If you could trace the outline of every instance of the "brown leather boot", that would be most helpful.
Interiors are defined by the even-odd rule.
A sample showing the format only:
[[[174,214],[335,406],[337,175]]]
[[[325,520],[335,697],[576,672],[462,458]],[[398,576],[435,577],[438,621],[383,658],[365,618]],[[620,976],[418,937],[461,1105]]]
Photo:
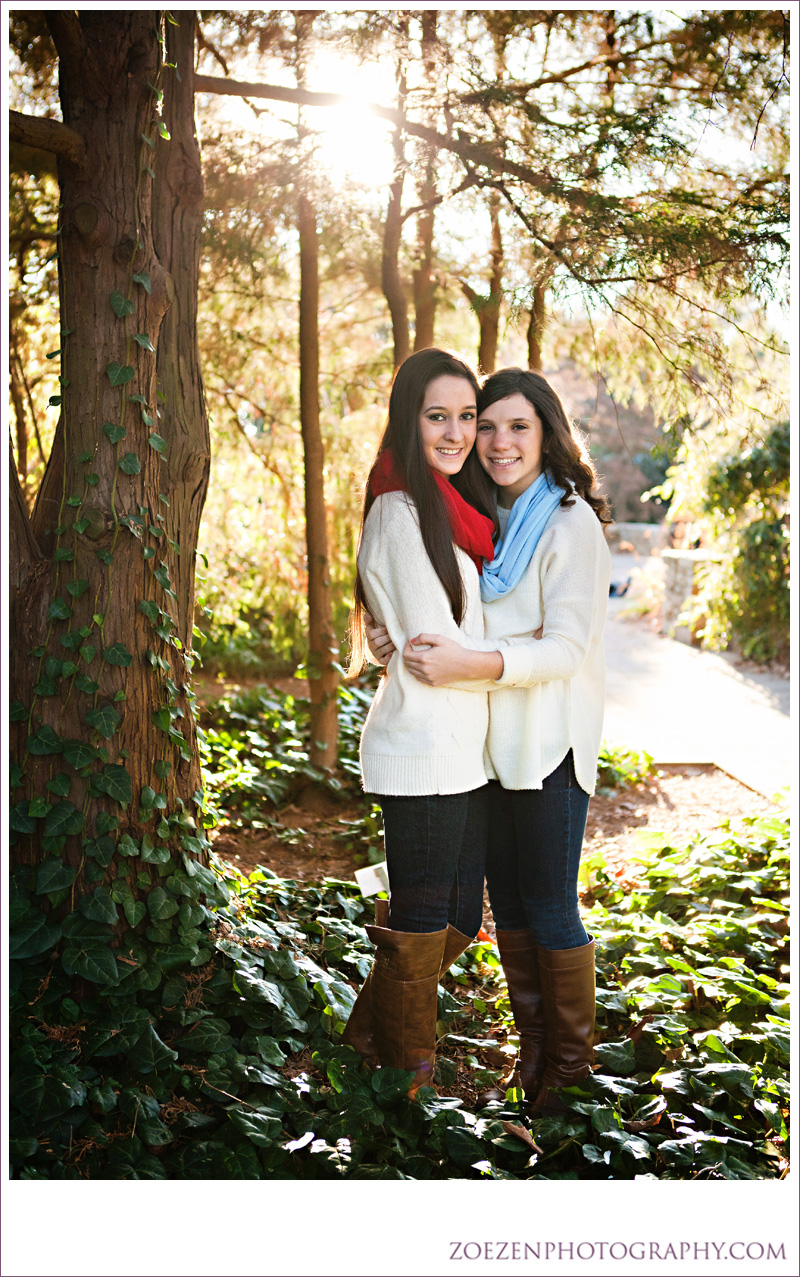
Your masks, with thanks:
[[[447,929],[431,933],[407,933],[369,925],[366,929],[377,950],[371,977],[370,997],[374,1039],[381,1065],[414,1071],[414,1077],[408,1093],[412,1098],[420,1086],[433,1084],[437,1006],[437,990],[445,949]]]
[[[370,1067],[375,1068],[380,1063],[372,1026],[371,997],[372,970],[370,971],[356,999],[342,1035],[342,1042],[353,1047],[364,1059]],[[439,980],[443,977],[450,967],[474,940],[448,924]],[[377,900],[375,906],[375,926],[388,927],[389,901]]]
[[[535,1117],[566,1112],[558,1094],[560,1088],[577,1084],[590,1074],[593,1055],[595,1020],[595,943],[591,939],[587,944],[576,948],[552,951],[538,947],[539,964],[544,1012],[547,1029],[545,1048],[545,1068],[538,1091],[529,1109],[530,1116]]]
[[[493,1087],[481,1093],[479,1103],[505,1099],[505,1092],[512,1086],[521,1088],[529,1100],[537,1095],[544,1069],[545,1041],[545,1025],[537,945],[530,930],[499,930],[495,933],[505,977],[515,1025],[520,1041],[519,1054],[510,1071]]]
[[[368,974],[352,1008],[341,1039],[343,1043],[352,1046],[364,1059],[371,1068],[378,1067],[379,1061],[372,1028],[371,995],[372,969]],[[375,925],[379,927],[388,927],[389,902],[385,900],[375,900]]]

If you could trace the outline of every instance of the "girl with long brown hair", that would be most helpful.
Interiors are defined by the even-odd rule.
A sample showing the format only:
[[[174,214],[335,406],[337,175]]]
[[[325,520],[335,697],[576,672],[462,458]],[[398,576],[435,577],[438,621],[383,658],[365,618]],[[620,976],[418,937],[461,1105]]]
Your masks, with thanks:
[[[414,1072],[412,1088],[432,1083],[437,990],[440,975],[470,943],[481,925],[486,827],[486,778],[483,755],[489,717],[486,693],[430,688],[411,675],[401,654],[420,629],[434,629],[458,642],[479,645],[484,637],[478,574],[492,554],[493,519],[477,512],[474,504],[489,505],[491,486],[474,457],[477,382],[469,367],[445,351],[430,349],[414,353],[397,370],[391,392],[387,424],[366,488],[359,545],[350,673],[357,673],[363,662],[363,617],[366,610],[387,629],[396,650],[373,700],[362,734],[360,756],[364,790],[375,795],[382,808],[390,895],[388,908],[376,910],[376,925],[366,928],[376,948],[375,963],[352,1011],[343,1038],[369,1060]],[[450,482],[457,473],[471,505]]]
[[[606,500],[595,491],[596,476],[553,389],[541,375],[521,369],[506,369],[489,376],[480,392],[476,451],[481,465],[494,482],[500,533],[493,558],[480,579],[487,644],[495,649],[472,651],[451,636],[424,631],[412,637],[403,652],[406,668],[428,687],[489,689],[490,720],[485,759],[489,785],[487,885],[520,1046],[515,1074],[504,1081],[523,1087],[533,1116],[559,1110],[558,1090],[583,1079],[591,1067],[595,1016],[594,944],[581,923],[577,897],[577,877],[589,800],[594,788],[602,725],[604,687],[603,633],[611,560],[602,528],[610,519]],[[368,629],[372,649],[383,647],[383,633]]]

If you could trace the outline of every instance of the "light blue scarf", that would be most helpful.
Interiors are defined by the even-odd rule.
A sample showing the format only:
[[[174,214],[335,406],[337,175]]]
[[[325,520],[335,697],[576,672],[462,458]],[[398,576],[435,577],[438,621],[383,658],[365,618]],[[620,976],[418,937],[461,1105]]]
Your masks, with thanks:
[[[566,492],[544,471],[515,501],[511,509],[507,524],[496,546],[494,559],[484,567],[480,582],[482,600],[488,602],[503,596],[517,585],[528,566],[540,538],[550,517]]]

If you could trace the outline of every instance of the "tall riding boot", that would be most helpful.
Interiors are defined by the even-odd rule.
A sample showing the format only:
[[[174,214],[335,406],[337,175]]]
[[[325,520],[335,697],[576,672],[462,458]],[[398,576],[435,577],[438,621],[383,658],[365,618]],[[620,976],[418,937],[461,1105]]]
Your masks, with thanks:
[[[516,1029],[519,1036],[519,1055],[510,1071],[497,1085],[481,1093],[479,1103],[505,1099],[505,1092],[512,1086],[521,1088],[529,1100],[537,1095],[544,1069],[545,1041],[545,1025],[538,953],[538,947],[530,930],[498,930],[496,936]]]
[[[456,960],[474,941],[474,937],[470,937],[448,924],[446,931],[444,951],[439,978],[443,977]]]
[[[595,943],[591,939],[586,945],[564,950],[547,950],[538,946],[539,963],[546,1029],[545,1066],[539,1089],[530,1107],[530,1116],[535,1117],[567,1111],[557,1094],[560,1088],[577,1084],[590,1074],[593,1055],[595,1020]]]
[[[372,1068],[377,1067],[379,1060],[372,1027],[371,994],[372,970],[370,970],[352,1008],[341,1039],[343,1043],[353,1047]],[[375,900],[375,926],[380,927],[388,927],[389,902],[385,900]]]
[[[371,996],[372,970],[370,971],[351,1010],[341,1041],[353,1047],[373,1069],[379,1064],[378,1051],[375,1042],[372,1023]],[[445,941],[444,952],[439,977],[439,981],[450,967],[474,940],[448,924]],[[378,900],[375,905],[375,926],[387,927],[389,908],[388,901]]]
[[[371,977],[370,995],[374,1041],[382,1065],[413,1071],[414,1077],[408,1093],[411,1098],[420,1086],[433,1084],[437,1006],[437,991],[448,929],[430,933],[407,933],[369,925],[366,929],[377,950]]]

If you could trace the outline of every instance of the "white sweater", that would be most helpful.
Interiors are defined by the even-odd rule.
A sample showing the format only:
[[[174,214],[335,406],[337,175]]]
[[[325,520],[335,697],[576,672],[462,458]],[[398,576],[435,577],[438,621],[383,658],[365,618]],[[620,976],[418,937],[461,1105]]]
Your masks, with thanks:
[[[570,508],[558,507],[548,521],[522,580],[507,595],[483,604],[486,645],[503,652],[504,672],[496,682],[462,682],[452,686],[490,691],[490,721],[485,762],[488,778],[498,778],[505,789],[540,789],[544,780],[572,748],[577,781],[588,794],[594,793],[602,727],[605,687],[603,632],[607,606],[611,559],[600,522],[589,505],[578,496]],[[545,628],[540,641],[530,637],[541,624]]]
[[[361,736],[360,756],[364,789],[368,792],[390,795],[450,794],[474,790],[485,783],[484,750],[488,726],[488,698],[485,690],[430,687],[418,681],[407,669],[401,656],[407,640],[422,632],[445,634],[466,646],[485,650],[495,645],[482,642],[483,622],[477,570],[467,554],[455,547],[466,595],[465,614],[460,627],[455,624],[448,599],[424,548],[414,502],[402,491],[378,496],[365,522],[357,560],[371,615],[386,627],[396,649],[374,698]]]

